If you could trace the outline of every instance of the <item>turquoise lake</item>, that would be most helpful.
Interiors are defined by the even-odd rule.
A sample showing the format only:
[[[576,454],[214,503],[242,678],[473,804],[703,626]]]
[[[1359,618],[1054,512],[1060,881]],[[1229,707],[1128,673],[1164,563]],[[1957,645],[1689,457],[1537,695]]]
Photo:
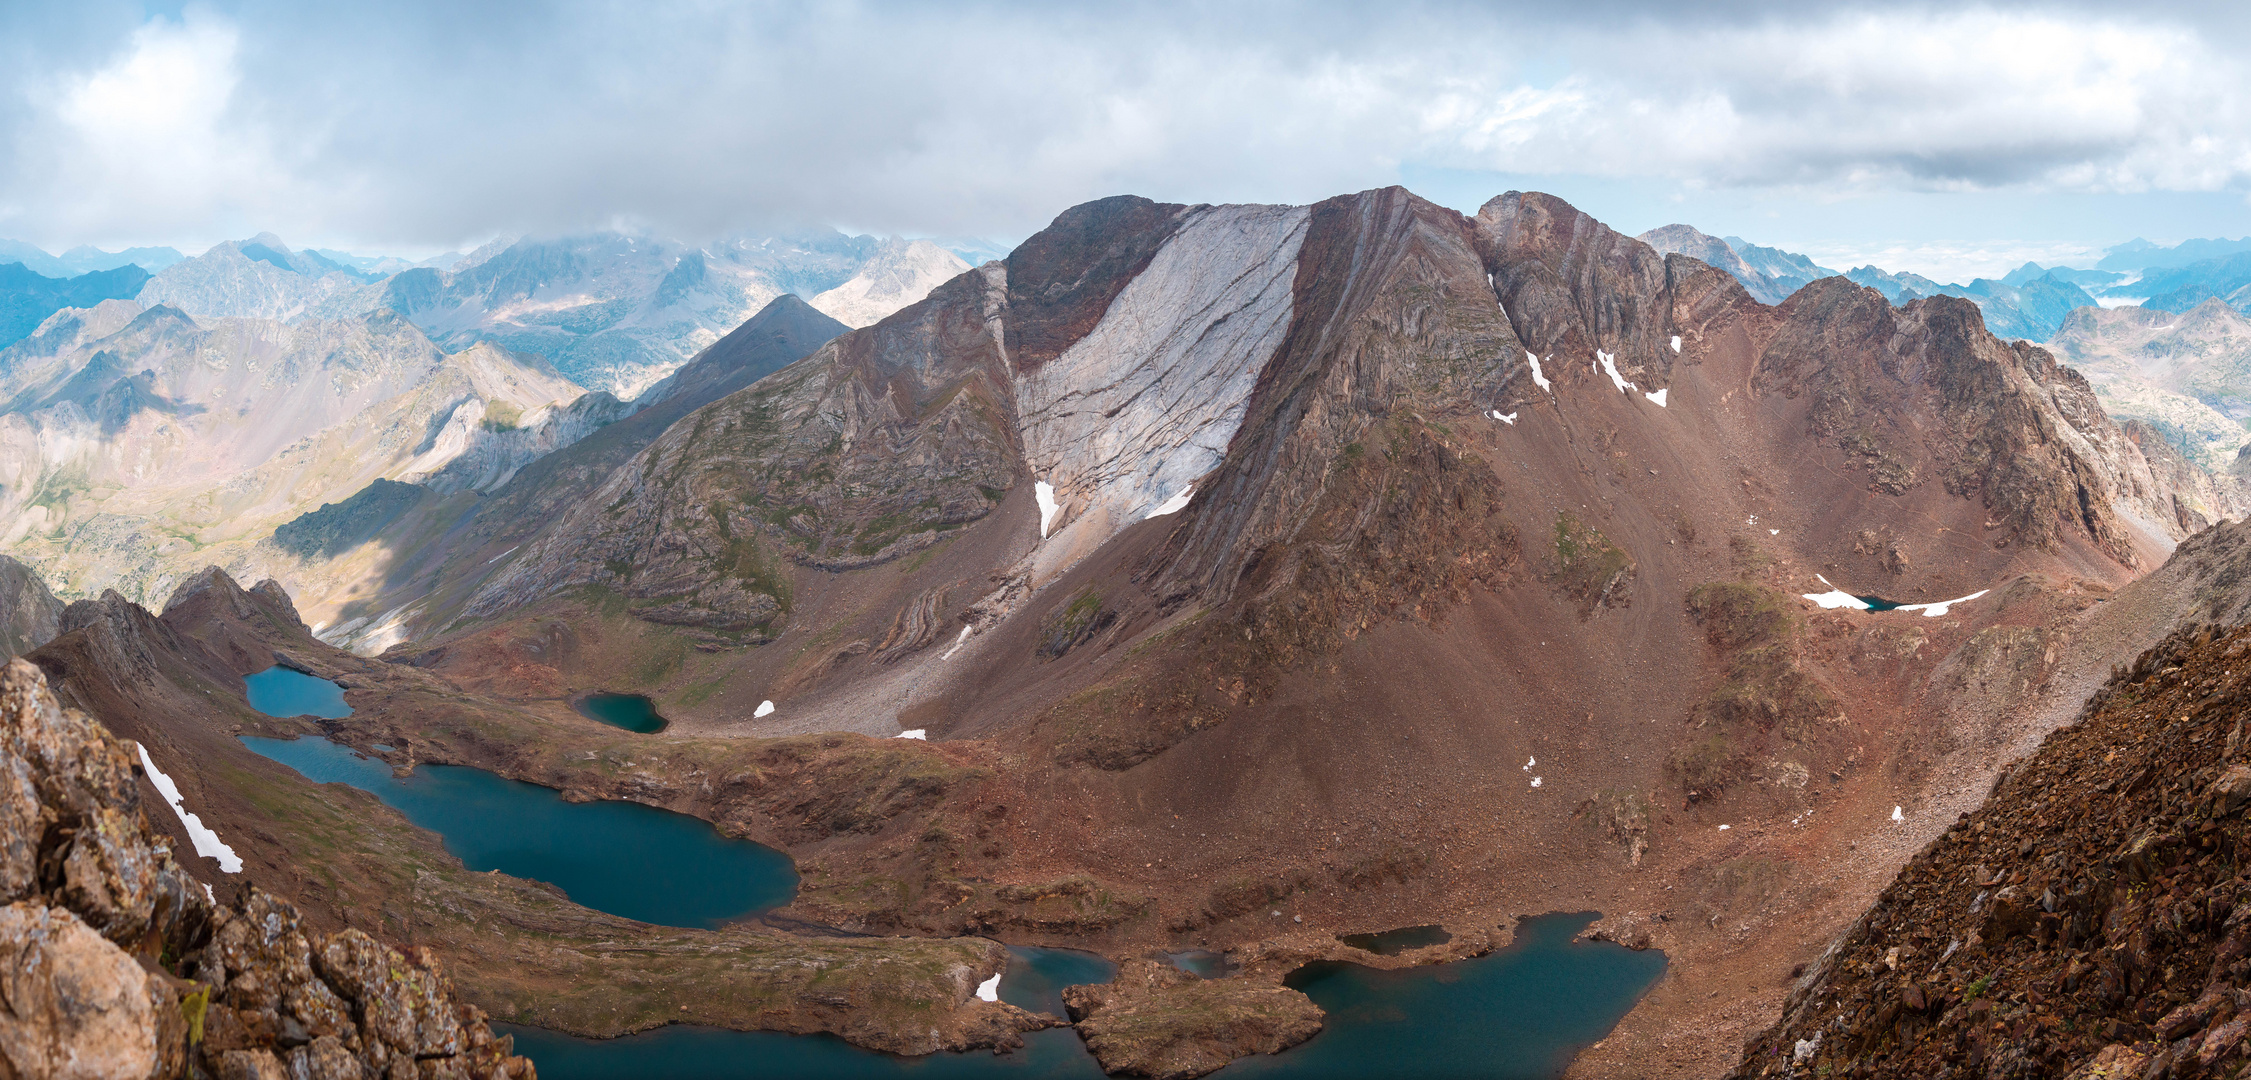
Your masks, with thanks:
[[[1657,951],[1635,952],[1610,942],[1571,942],[1596,916],[1581,912],[1525,919],[1510,947],[1476,959],[1392,972],[1332,962],[1309,965],[1288,979],[1329,1013],[1327,1027],[1311,1040],[1279,1055],[1240,1059],[1213,1075],[1225,1078],[1316,1078],[1425,1077],[1445,1080],[1554,1080],[1577,1053],[1605,1036],[1664,971],[1665,957]],[[548,1080],[616,1080],[644,1076],[726,1080],[779,1080],[799,1078],[1021,1078],[1025,1080],[1096,1080],[1104,1074],[1069,1028],[1032,1033],[1024,1050],[999,1056],[983,1053],[905,1059],[854,1048],[838,1039],[677,1027],[614,1040],[584,1040],[534,1028],[502,1024]],[[1050,950],[1012,950],[1020,958],[1001,982],[1003,1000],[1060,1014],[1059,999],[1035,998],[1029,980]],[[1067,970],[1038,976],[1056,987],[1095,980]]]
[[[642,695],[607,693],[593,693],[579,699],[573,704],[577,711],[593,720],[636,733],[654,733],[663,730],[668,722],[656,710],[652,701]]]
[[[794,895],[799,878],[786,854],[751,841],[725,838],[702,819],[628,802],[568,803],[558,791],[462,766],[418,765],[407,778],[393,778],[391,766],[324,739],[307,737],[291,740],[245,737],[241,741],[254,752],[289,766],[315,782],[340,782],[371,792],[419,826],[441,835],[447,849],[472,870],[492,870],[552,884],[586,907],[655,924],[708,928],[787,904]]]
[[[336,683],[277,665],[244,678],[248,703],[258,711],[277,718],[307,715],[330,719],[348,717],[352,710],[344,701],[342,688]]]

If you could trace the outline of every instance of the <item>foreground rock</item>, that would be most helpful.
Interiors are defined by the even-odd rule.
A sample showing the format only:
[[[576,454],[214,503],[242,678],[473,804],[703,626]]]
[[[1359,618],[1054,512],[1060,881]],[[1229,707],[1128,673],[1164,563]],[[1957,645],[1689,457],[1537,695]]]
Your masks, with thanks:
[[[2229,631],[2183,630],[2154,648],[2091,699],[2081,722],[2053,733],[2039,751],[2004,775],[1988,803],[1928,846],[1791,995],[1782,1021],[1752,1041],[1733,1077],[1827,1076],[2142,1077],[2237,1077],[2251,1057],[2251,856],[2251,714],[2243,697],[2251,680],[2251,625]]]
[[[1239,1057],[1280,1052],[1318,1034],[1326,1014],[1309,998],[1294,989],[1244,980],[1205,980],[1151,960],[1127,961],[1112,984],[1073,986],[1064,991],[1066,1003],[1084,1040],[1107,1072],[1180,1080],[1209,1074]]]
[[[220,905],[180,867],[142,815],[134,754],[90,717],[58,706],[38,669],[18,659],[0,671],[0,884],[9,906],[0,909],[0,1073],[12,1077],[533,1077],[533,1065],[492,1033],[481,1010],[459,1001],[428,950],[403,954],[357,930],[308,935],[290,903],[253,888],[232,905]]]

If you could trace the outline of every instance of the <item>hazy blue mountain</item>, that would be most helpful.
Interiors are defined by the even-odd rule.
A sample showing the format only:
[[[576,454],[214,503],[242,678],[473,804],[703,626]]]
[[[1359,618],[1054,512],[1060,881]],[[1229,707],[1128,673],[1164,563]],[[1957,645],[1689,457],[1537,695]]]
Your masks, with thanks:
[[[1990,330],[2000,336],[2044,342],[2055,335],[2073,309],[2098,306],[2096,299],[2080,286],[2051,272],[2018,285],[2002,280],[1979,278],[1967,284],[1943,284],[1910,272],[1892,273],[1873,266],[1860,266],[1843,275],[1852,281],[1878,290],[1897,306],[1925,296],[1948,295],[1963,297],[1977,303]]]
[[[29,336],[50,316],[63,309],[91,307],[107,299],[125,299],[135,296],[151,277],[145,269],[135,264],[59,279],[39,274],[18,263],[0,264],[0,349]]]
[[[1739,237],[1729,236],[1723,240],[1746,264],[1776,282],[1787,284],[1790,292],[1820,278],[1842,276],[1840,271],[1820,266],[1804,255],[1750,243]]]
[[[2206,260],[2179,267],[2147,270],[2143,277],[2122,290],[2147,297],[2142,306],[2172,312],[2187,312],[2209,299],[2217,299],[2240,312],[2251,313],[2251,250],[2221,258]]]
[[[2251,237],[2232,240],[2221,238],[2187,240],[2172,246],[2159,245],[2140,238],[2110,248],[2096,266],[2098,270],[2126,271],[2181,267],[2251,251]]]
[[[2020,286],[2047,276],[2079,286],[2094,295],[2101,295],[2105,288],[2133,276],[2124,272],[2064,267],[2043,267],[2039,264],[2029,261],[2001,278],[2002,283],[2013,286]]]
[[[0,263],[15,262],[23,264],[30,271],[51,278],[71,278],[98,271],[111,270],[130,265],[137,265],[152,274],[185,259],[185,255],[170,247],[136,247],[117,252],[107,252],[88,246],[75,247],[56,257],[36,246],[22,241],[0,239]]]

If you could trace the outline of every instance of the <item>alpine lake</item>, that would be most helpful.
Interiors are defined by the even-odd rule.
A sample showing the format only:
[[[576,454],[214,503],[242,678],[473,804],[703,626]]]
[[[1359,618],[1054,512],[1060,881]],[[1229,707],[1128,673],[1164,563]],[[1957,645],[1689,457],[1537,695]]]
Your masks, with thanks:
[[[1305,1043],[1276,1055],[1240,1059],[1213,1075],[1231,1080],[1409,1075],[1447,1080],[1552,1080],[1583,1048],[1604,1037],[1664,972],[1664,954],[1573,939],[1598,916],[1583,911],[1523,918],[1510,945],[1475,959],[1389,971],[1330,961],[1306,965],[1286,979],[1329,1014],[1325,1029]],[[327,740],[243,737],[245,746],[318,782],[339,782],[368,791],[441,839],[466,866],[552,883],[583,906],[664,926],[715,927],[785,905],[795,894],[798,876],[784,852],[722,835],[701,819],[625,802],[567,803],[557,791],[464,766],[420,765],[398,778],[389,765]],[[678,1025],[616,1039],[592,1040],[522,1025],[497,1024],[548,1080],[612,1080],[656,1076],[698,1080],[913,1078],[920,1080],[1095,1080],[1105,1075],[1072,1028],[1029,1032],[1021,1050],[906,1058],[858,1048],[832,1036],[739,1031]],[[997,989],[1002,1001],[1063,1016],[1062,988],[1113,978],[1116,965],[1094,953],[1011,946],[1012,960]],[[245,678],[251,707],[271,716],[349,716],[337,684],[278,666]],[[596,694],[575,703],[583,714],[628,730],[660,730],[664,722],[644,697]],[[1346,941],[1382,954],[1447,940],[1437,927],[1413,927]],[[1183,953],[1174,962],[1203,977],[1226,976],[1218,956]]]

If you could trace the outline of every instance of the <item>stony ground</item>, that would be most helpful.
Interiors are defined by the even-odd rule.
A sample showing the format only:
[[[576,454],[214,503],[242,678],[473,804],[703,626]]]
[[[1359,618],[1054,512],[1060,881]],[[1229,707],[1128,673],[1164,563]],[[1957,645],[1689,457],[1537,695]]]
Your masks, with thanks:
[[[2251,795],[2251,626],[2177,632],[2099,690],[2081,717],[2000,778],[1987,805],[1964,816],[1913,859],[1871,909],[1792,991],[1783,1020],[1751,1041],[1734,1077],[2223,1077],[2243,1075],[2251,1058],[2251,870],[2251,829],[2244,812]]]

